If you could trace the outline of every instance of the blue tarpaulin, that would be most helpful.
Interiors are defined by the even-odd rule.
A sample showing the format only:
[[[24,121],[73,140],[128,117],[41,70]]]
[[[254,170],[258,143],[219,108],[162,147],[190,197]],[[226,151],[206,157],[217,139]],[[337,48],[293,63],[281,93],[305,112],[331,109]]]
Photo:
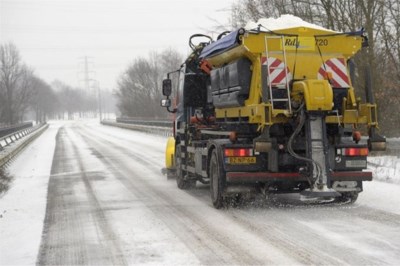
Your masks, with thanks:
[[[224,37],[212,43],[205,47],[200,55],[200,58],[204,58],[210,55],[215,54],[221,51],[234,47],[238,44],[237,37],[239,29],[230,33]]]

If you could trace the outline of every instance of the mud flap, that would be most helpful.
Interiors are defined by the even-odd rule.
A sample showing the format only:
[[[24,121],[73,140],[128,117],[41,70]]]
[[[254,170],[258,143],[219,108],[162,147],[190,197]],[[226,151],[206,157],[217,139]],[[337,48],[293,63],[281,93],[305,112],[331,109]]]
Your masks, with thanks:
[[[371,128],[369,131],[368,147],[370,151],[385,151],[386,149],[386,138],[380,135],[375,132],[375,128]]]

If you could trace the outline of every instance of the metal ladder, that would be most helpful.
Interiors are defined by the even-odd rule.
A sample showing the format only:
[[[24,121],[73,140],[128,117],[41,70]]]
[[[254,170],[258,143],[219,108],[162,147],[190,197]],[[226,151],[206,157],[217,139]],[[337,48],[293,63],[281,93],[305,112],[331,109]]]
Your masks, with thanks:
[[[268,85],[269,88],[270,100],[272,106],[272,110],[274,110],[274,102],[287,102],[286,111],[287,109],[290,115],[292,112],[290,94],[290,89],[288,77],[288,73],[286,53],[285,44],[285,38],[282,34],[278,36],[265,36],[265,49],[267,60]],[[285,71],[285,82],[277,83],[272,83],[271,78],[271,74],[275,69],[280,69]],[[281,55],[283,59],[283,66],[274,67],[270,67],[268,63],[268,59],[269,59],[271,54]],[[287,94],[287,98],[282,98],[274,99],[272,92],[272,88],[277,86],[284,86]],[[282,49],[276,50],[268,50],[268,41],[275,40],[280,38],[281,42]]]

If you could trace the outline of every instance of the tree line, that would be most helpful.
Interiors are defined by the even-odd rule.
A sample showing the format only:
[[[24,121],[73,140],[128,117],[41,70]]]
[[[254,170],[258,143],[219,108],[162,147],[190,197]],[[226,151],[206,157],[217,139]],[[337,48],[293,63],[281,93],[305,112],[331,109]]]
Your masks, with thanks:
[[[168,72],[178,69],[183,61],[183,57],[180,53],[173,49],[168,49],[161,52],[151,52],[148,57],[139,57],[133,60],[131,64],[127,68],[120,76],[117,83],[118,87],[115,93],[117,100],[117,106],[121,116],[126,117],[154,119],[157,118],[165,118],[168,114],[164,108],[160,107],[160,101],[163,97],[161,92],[162,80]]]
[[[19,52],[16,46],[11,43],[0,45],[0,125],[12,125],[32,118],[38,122],[45,122],[48,118],[63,119],[65,115],[69,120],[76,114],[83,115],[89,113],[95,113],[97,109],[97,96],[78,88],[74,88],[60,81],[55,81],[51,84],[49,84],[35,74],[33,69],[26,65],[22,60]]]
[[[357,66],[354,84],[357,94],[365,98],[365,66],[369,66],[372,73],[372,83],[376,101],[378,105],[378,114],[380,127],[383,133],[389,136],[400,136],[399,128],[400,118],[398,114],[400,103],[400,0],[303,0],[299,1],[289,0],[240,0],[232,6],[232,24],[234,28],[242,27],[250,20],[257,22],[259,18],[270,17],[278,17],[284,14],[291,14],[299,17],[308,22],[322,26],[329,29],[343,32],[356,31],[363,27],[369,43],[369,48],[358,53],[355,57],[355,62]]]

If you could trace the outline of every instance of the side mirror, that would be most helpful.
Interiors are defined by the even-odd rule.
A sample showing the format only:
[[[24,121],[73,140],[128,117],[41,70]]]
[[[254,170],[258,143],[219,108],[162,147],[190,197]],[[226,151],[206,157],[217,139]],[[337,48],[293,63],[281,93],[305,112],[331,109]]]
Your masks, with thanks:
[[[162,91],[163,95],[169,97],[171,94],[172,90],[172,86],[171,79],[164,79],[163,82],[162,87]]]
[[[161,106],[163,107],[167,107],[167,108],[171,106],[171,100],[169,99],[162,99],[160,103]]]

